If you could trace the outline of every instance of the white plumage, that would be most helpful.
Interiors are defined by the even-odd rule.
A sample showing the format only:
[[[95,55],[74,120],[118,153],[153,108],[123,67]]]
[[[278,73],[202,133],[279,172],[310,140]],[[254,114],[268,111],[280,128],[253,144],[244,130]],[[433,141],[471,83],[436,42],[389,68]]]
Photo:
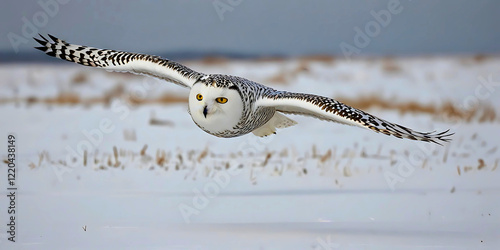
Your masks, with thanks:
[[[156,56],[103,49],[71,44],[50,35],[52,42],[41,35],[41,39],[34,38],[43,47],[36,47],[51,56],[88,66],[104,68],[108,70],[128,72],[147,75],[163,79],[191,89],[189,96],[189,112],[194,122],[202,129],[210,134],[221,137],[233,137],[243,135],[251,132],[259,136],[265,136],[275,133],[277,128],[283,128],[295,125],[296,122],[282,114],[299,114],[344,124],[367,128],[373,131],[401,138],[437,143],[449,141],[452,134],[448,130],[439,133],[431,132],[425,133],[416,131],[397,124],[386,121],[363,111],[349,106],[330,98],[315,95],[280,91],[246,79],[234,76],[214,74],[209,75],[196,72],[178,63]]]

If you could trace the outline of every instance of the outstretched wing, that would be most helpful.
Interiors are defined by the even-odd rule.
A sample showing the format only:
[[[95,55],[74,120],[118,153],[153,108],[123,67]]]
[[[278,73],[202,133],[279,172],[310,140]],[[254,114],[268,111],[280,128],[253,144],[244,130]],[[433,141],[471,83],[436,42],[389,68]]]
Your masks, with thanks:
[[[274,107],[278,111],[291,114],[298,114],[315,117],[324,120],[330,121],[367,128],[380,133],[394,136],[398,138],[405,138],[409,139],[436,143],[441,145],[440,142],[447,142],[451,140],[449,136],[454,135],[447,130],[439,133],[433,132],[427,132],[427,133],[415,131],[406,127],[384,120],[358,109],[351,107],[333,99],[315,95],[277,91],[275,92],[267,93],[256,102],[256,106],[269,107]]]
[[[52,39],[52,42],[40,35],[41,39],[33,38],[43,47],[35,47],[48,55],[87,66],[98,67],[114,71],[129,72],[137,74],[144,74],[166,80],[189,88],[200,78],[205,75],[194,71],[183,65],[157,56],[104,49],[100,49],[96,48],[78,45],[70,44],[49,34],[48,36]]]

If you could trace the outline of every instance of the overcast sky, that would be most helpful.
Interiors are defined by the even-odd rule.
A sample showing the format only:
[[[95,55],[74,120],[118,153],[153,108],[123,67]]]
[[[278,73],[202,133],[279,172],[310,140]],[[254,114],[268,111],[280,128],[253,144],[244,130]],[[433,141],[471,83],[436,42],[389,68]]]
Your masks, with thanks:
[[[117,0],[40,0],[35,1],[5,1],[0,11],[0,52],[32,51],[35,44],[29,37],[34,33],[53,34],[72,43],[137,52],[183,52],[190,51],[207,53],[216,52],[236,53],[260,56],[270,55],[341,54],[346,51],[353,54],[423,54],[446,53],[500,53],[500,0],[461,0],[431,1],[401,0],[369,1],[351,0],[347,1],[329,0],[316,1],[294,0],[195,0],[169,1],[151,0],[147,1]]]

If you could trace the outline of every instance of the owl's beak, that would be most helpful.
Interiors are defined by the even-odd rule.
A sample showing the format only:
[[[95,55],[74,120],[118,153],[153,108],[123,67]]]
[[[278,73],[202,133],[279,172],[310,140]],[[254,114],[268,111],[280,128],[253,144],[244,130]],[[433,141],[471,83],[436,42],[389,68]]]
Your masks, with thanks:
[[[203,114],[205,118],[206,118],[208,111],[208,109],[206,105],[203,110]]]

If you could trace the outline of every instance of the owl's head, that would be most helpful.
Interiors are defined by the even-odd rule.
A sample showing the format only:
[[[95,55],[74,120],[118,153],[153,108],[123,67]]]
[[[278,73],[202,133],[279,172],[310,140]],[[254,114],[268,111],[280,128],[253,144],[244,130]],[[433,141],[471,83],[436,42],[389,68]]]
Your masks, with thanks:
[[[203,129],[212,133],[222,132],[228,130],[233,130],[233,128],[240,121],[243,111],[243,102],[239,93],[236,88],[229,88],[212,85],[208,85],[200,82],[196,84],[191,88],[189,96],[189,111],[194,122]]]

